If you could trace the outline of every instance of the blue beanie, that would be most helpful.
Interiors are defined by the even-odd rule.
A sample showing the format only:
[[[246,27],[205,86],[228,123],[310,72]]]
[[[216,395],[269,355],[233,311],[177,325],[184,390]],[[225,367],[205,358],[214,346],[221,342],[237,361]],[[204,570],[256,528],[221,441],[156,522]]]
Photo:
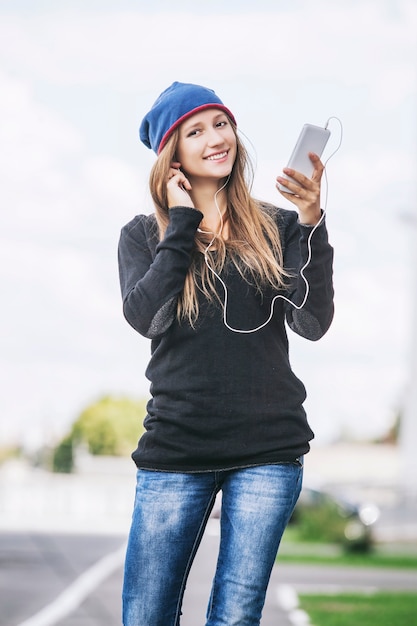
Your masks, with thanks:
[[[211,108],[216,108],[223,111],[236,123],[234,116],[218,97],[213,90],[194,84],[175,82],[161,93],[149,112],[142,121],[139,132],[140,139],[147,147],[153,149],[158,155],[163,148],[172,132],[185,120],[196,112]]]

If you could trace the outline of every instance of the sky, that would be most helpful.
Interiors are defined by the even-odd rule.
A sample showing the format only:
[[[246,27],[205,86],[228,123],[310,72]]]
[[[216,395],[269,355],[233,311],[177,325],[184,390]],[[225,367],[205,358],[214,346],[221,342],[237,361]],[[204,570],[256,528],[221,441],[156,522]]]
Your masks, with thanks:
[[[256,165],[254,195],[287,208],[294,208],[275,191],[274,178],[282,171],[303,123],[324,125],[328,119],[332,133],[323,161],[337,149],[343,131],[341,148],[327,162],[327,223],[335,253],[335,318],[330,331],[320,342],[310,343],[290,333],[290,357],[294,370],[308,388],[306,407],[318,445],[346,437],[365,439],[380,437],[388,430],[408,391],[416,303],[415,257],[417,230],[416,183],[416,91],[417,5],[414,0],[327,0],[198,2],[75,0],[0,1],[0,287],[2,295],[0,349],[0,439],[30,448],[59,439],[86,406],[105,394],[147,397],[149,384],[144,375],[151,344],[134,332],[123,319],[117,269],[117,245],[121,227],[136,214],[153,212],[146,181],[155,156],[138,141],[138,125],[160,92],[174,81],[193,82],[213,88],[232,111]]]

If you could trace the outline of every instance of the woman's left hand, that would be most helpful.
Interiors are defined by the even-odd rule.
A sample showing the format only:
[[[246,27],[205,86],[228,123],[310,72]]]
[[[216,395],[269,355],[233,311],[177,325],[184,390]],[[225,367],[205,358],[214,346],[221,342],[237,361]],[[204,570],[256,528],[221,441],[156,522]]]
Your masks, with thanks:
[[[324,167],[318,155],[314,153],[309,153],[309,157],[314,166],[313,176],[309,178],[297,171],[290,168],[284,168],[283,172],[292,178],[295,182],[280,176],[277,177],[277,183],[284,185],[294,193],[289,193],[281,190],[277,185],[277,189],[283,196],[296,205],[299,211],[299,219],[300,223],[311,225],[317,224],[321,217],[320,196],[321,180],[324,169]]]

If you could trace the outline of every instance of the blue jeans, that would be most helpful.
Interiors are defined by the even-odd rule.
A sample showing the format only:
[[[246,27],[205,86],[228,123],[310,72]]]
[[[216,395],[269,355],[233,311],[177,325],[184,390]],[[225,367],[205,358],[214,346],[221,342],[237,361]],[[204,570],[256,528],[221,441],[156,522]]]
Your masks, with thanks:
[[[302,478],[302,462],[298,459],[293,462],[231,470],[196,473],[178,473],[138,470],[135,505],[126,556],[123,592],[123,626],[176,626],[180,624],[181,606],[187,578],[217,494],[221,489],[222,495],[220,545],[216,572],[208,605],[206,626],[259,626],[269,579],[283,533],[300,493]]]

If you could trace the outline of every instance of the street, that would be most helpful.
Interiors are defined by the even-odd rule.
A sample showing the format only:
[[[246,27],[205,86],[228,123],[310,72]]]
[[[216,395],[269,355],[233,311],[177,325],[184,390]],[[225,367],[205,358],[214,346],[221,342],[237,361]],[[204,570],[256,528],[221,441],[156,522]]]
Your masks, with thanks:
[[[134,473],[129,459],[99,459],[86,459],[89,464],[74,475],[52,474],[14,461],[4,465],[0,473],[0,626],[120,626],[122,570],[134,492]],[[299,565],[279,561],[272,574],[261,626],[293,626],[297,608],[297,593],[332,593],[344,590],[370,592],[380,589],[417,591],[417,571]],[[217,552],[218,520],[210,519],[190,575],[184,599],[181,626],[203,626]],[[372,495],[381,494],[380,502],[385,507],[375,530],[379,541],[386,543],[405,541],[411,547],[416,545],[417,527],[416,507],[403,507],[395,489],[382,489],[377,482],[372,488]],[[377,463],[367,450],[366,456],[377,469],[379,478],[384,459]],[[334,468],[334,462],[317,463],[314,474],[319,475],[320,468]]]
[[[56,623],[62,626],[115,626],[120,624],[122,571],[124,552],[124,538],[120,536],[110,536],[16,533],[2,532],[0,536],[0,626],[51,626]],[[215,528],[218,522],[211,520],[213,524],[209,525],[191,572],[184,600],[182,626],[192,626],[203,625],[215,563],[217,535]],[[278,623],[283,626],[290,624],[284,611],[279,606],[272,586],[262,620],[262,626],[272,626]]]
[[[120,626],[122,568],[126,538],[121,536],[53,534],[49,533],[1,532],[0,537],[0,626],[102,626]],[[334,567],[283,563],[274,567],[261,626],[291,626],[291,611],[295,608],[290,590],[300,593],[332,593],[342,591],[372,592],[378,590],[417,590],[417,571],[376,568]],[[184,600],[182,626],[203,626],[211,579],[213,574],[218,536],[216,520],[211,520],[192,569]]]

